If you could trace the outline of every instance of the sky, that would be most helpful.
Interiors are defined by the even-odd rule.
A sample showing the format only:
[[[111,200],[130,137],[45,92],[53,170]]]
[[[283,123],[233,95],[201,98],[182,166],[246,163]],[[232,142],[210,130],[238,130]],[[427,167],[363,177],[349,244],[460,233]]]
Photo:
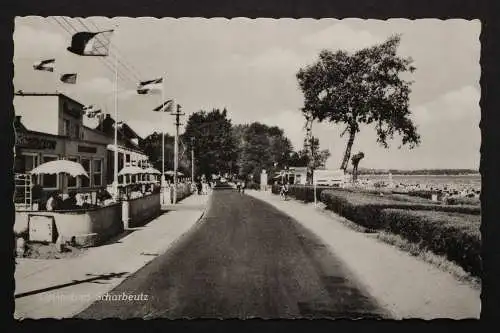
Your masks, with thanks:
[[[305,120],[300,110],[303,105],[303,95],[297,83],[296,74],[299,69],[316,61],[321,49],[354,51],[380,43],[395,34],[402,34],[398,55],[412,58],[417,69],[411,76],[413,82],[410,103],[411,116],[423,141],[417,148],[398,147],[402,140],[396,136],[387,149],[377,144],[375,131],[371,125],[362,126],[352,149],[353,153],[363,151],[366,155],[359,167],[386,169],[457,168],[478,169],[480,156],[480,84],[480,22],[460,19],[444,20],[431,19],[409,20],[314,19],[180,18],[116,18],[94,17],[87,18],[39,17],[16,17],[14,36],[14,89],[26,92],[62,92],[86,105],[94,104],[114,115],[115,54],[118,60],[118,119],[126,122],[143,137],[155,131],[174,133],[174,116],[151,111],[165,99],[175,99],[185,114],[182,124],[194,111],[226,108],[233,124],[258,122],[281,127],[296,149],[303,147]],[[103,58],[76,56],[67,51],[73,32],[95,30],[115,29],[110,56]],[[329,149],[331,156],[326,166],[335,169],[340,166],[347,138],[340,138],[341,125],[314,122],[313,135],[319,138],[321,149]],[[138,82],[165,76],[165,93],[145,96],[134,93]],[[33,62],[49,58],[57,59],[54,73],[32,70]],[[59,83],[59,74],[78,73],[77,85]]]

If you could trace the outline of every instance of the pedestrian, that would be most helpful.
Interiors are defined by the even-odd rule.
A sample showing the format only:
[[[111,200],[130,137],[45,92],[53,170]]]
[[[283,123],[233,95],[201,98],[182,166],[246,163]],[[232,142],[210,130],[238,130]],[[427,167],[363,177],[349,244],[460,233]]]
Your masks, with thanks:
[[[197,184],[197,194],[200,195],[202,194],[202,184],[200,179],[198,179],[196,186]]]
[[[62,208],[64,210],[72,210],[77,208],[77,205],[76,194],[74,191],[68,194],[70,195],[64,200],[63,200],[61,209]]]
[[[244,189],[245,191],[246,184],[245,180],[242,180],[241,185],[241,193],[244,194]]]
[[[53,211],[61,209],[62,200],[60,192],[56,190],[56,191],[53,192],[47,201],[46,206],[47,211]]]

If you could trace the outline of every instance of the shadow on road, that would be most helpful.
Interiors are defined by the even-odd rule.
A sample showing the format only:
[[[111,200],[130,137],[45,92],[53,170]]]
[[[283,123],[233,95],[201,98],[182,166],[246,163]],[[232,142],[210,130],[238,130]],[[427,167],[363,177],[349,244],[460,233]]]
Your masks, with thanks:
[[[156,215],[145,220],[140,226],[136,227],[127,228],[117,235],[112,237],[96,247],[101,247],[117,243],[122,243],[121,240],[126,237],[130,234],[136,231],[142,230],[146,228],[148,224],[161,216],[167,212],[165,211],[161,211],[160,214]]]
[[[89,282],[99,282],[109,280],[113,278],[119,278],[123,276],[129,272],[121,272],[119,273],[113,273],[98,275],[87,279],[79,280],[74,280],[70,282],[49,287],[17,294],[14,298],[20,298],[46,292],[63,288],[70,286],[76,285]],[[86,275],[91,275],[90,273]]]

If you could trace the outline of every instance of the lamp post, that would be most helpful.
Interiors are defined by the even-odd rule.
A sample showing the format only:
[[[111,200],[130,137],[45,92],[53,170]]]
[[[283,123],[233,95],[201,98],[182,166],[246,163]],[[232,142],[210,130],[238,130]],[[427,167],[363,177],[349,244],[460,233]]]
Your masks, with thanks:
[[[191,180],[194,184],[194,139],[195,141],[194,137],[191,137]]]

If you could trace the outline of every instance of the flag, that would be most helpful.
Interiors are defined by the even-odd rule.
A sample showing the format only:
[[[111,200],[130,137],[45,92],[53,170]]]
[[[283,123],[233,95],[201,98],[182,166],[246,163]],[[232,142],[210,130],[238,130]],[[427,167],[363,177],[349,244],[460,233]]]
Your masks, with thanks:
[[[179,140],[181,144],[182,148],[182,152],[180,158],[181,159],[183,158],[185,151],[186,153],[186,148],[182,139],[180,137]]]
[[[33,68],[36,70],[48,71],[53,72],[55,63],[55,59],[46,59],[48,60],[43,60],[38,62],[33,65]]]
[[[113,30],[106,30],[108,31],[92,32],[78,32],[73,35],[71,42],[71,46],[67,47],[67,50],[77,55],[84,56],[106,56],[109,54],[110,40],[111,35],[113,32]]]
[[[83,110],[88,118],[94,118],[102,113],[103,112],[99,109],[94,108],[94,105],[90,105],[83,108]]]
[[[157,79],[145,81],[140,82],[136,92],[139,94],[147,94],[150,92],[163,90],[163,78],[159,78]]]
[[[168,112],[172,112],[173,106],[173,100],[169,100],[163,103],[159,106],[153,109],[153,111],[157,112],[159,111]],[[165,107],[166,106],[168,107]]]
[[[61,75],[60,80],[65,83],[71,84],[75,84],[76,83],[77,75],[76,73],[73,73],[69,74],[65,74]]]

